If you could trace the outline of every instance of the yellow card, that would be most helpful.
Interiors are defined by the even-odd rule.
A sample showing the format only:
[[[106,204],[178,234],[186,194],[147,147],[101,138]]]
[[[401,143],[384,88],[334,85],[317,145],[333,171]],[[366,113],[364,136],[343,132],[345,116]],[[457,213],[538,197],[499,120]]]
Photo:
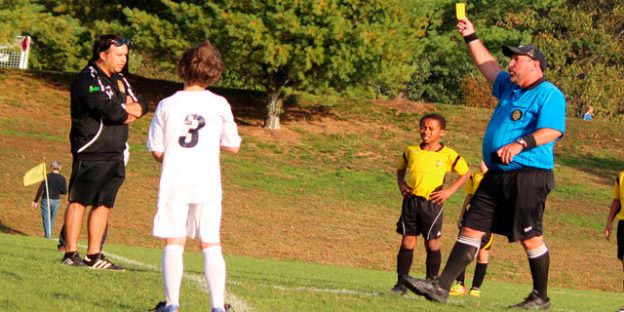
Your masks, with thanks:
[[[458,21],[466,16],[465,7],[466,4],[464,3],[456,3],[455,5],[456,13],[456,17]]]

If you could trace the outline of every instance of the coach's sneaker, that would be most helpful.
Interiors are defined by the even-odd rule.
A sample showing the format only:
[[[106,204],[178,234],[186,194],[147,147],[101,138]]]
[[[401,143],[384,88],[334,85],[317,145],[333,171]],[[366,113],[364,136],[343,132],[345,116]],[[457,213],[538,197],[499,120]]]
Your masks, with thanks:
[[[454,296],[462,296],[466,294],[467,290],[464,284],[460,283],[457,283],[453,285],[449,291],[449,295]]]
[[[70,266],[82,266],[84,265],[78,253],[74,252],[75,253],[65,253],[65,254],[61,262],[62,264]]]
[[[397,283],[389,290],[390,294],[394,295],[401,296],[405,295],[407,291],[407,288],[403,285],[401,283]]]
[[[90,268],[95,269],[109,270],[120,271],[126,271],[123,267],[116,265],[106,259],[102,253],[100,253],[93,257],[94,258],[89,258],[89,256],[87,256],[83,259],[83,263]]]
[[[477,287],[472,287],[470,290],[469,295],[472,297],[480,297],[481,293],[481,290]]]
[[[513,308],[524,309],[528,309],[539,310],[537,309],[545,310],[550,308],[550,302],[549,298],[544,299],[539,297],[535,290],[529,294],[529,296],[525,298],[523,302],[508,307]]]
[[[416,279],[408,275],[404,275],[401,280],[401,283],[416,294],[422,296],[431,301],[443,303],[447,302],[449,292],[445,289],[439,286],[438,280],[429,281],[431,280]]]

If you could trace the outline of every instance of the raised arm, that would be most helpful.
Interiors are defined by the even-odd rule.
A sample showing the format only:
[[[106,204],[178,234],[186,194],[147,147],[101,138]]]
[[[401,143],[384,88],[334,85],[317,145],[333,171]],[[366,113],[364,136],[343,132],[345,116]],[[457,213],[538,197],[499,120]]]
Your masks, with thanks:
[[[480,39],[478,39],[474,26],[470,20],[466,17],[458,21],[457,28],[460,34],[467,43],[468,50],[474,62],[491,86],[493,84],[497,76],[502,69],[494,57],[485,46]]]

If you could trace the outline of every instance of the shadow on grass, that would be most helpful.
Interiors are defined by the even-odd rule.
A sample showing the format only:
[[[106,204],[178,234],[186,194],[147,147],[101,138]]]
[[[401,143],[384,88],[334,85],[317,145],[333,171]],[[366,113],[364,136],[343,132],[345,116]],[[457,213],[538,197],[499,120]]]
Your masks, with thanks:
[[[0,221],[0,232],[8,234],[15,234],[19,235],[28,236],[25,233],[14,229],[7,226]]]
[[[556,163],[570,167],[574,167],[576,169],[593,175],[604,180],[608,185],[612,182],[620,171],[624,170],[624,160],[612,158],[604,158],[591,155],[582,156],[578,155],[570,156],[556,155]]]

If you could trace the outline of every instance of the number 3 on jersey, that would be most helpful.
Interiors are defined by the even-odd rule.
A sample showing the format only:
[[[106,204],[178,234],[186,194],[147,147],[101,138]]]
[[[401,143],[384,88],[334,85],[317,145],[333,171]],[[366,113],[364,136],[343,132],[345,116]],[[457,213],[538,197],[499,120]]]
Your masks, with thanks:
[[[199,138],[199,130],[204,127],[206,123],[203,116],[194,114],[189,114],[185,119],[185,125],[187,126],[188,132],[185,136],[180,136],[178,141],[181,146],[185,148],[191,148],[197,145]]]

